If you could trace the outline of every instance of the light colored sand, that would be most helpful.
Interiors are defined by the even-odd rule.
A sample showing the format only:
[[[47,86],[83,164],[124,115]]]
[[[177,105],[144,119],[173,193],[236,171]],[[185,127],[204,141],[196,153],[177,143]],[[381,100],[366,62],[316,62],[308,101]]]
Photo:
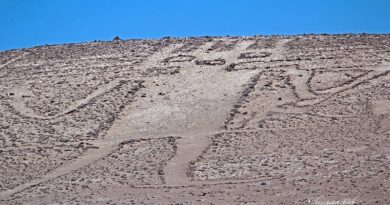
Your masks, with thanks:
[[[307,204],[311,199],[325,196],[324,200],[358,199],[359,204],[389,203],[389,132],[390,128],[389,89],[388,36],[353,36],[306,36],[284,37],[173,39],[98,43],[68,47],[59,46],[31,49],[0,66],[2,70],[0,105],[0,152],[2,156],[0,163],[0,204],[104,204],[108,203],[161,204],[183,203],[198,204]]]

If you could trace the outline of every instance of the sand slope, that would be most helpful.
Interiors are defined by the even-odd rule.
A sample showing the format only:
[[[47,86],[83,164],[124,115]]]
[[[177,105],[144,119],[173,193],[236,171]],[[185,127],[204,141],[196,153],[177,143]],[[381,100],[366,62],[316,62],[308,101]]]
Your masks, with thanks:
[[[135,40],[47,46],[4,52],[0,54],[0,204],[248,204],[312,204],[329,201],[352,201],[359,204],[385,204],[390,202],[390,70],[390,35],[306,35],[300,36],[212,37],[181,39]]]

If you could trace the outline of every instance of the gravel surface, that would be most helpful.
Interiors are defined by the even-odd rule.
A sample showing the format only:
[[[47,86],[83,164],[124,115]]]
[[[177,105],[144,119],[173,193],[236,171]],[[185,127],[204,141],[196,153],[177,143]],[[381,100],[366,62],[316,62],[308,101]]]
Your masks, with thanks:
[[[0,52],[0,204],[390,204],[390,35],[346,35],[335,35],[230,37],[168,38],[156,40],[132,40],[46,46]]]

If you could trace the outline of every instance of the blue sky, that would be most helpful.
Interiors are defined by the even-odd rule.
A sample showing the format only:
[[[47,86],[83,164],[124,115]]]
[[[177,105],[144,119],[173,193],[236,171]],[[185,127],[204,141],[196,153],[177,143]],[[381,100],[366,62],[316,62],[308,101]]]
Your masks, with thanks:
[[[390,33],[390,0],[250,0],[120,0],[0,0],[0,50],[30,47],[38,45],[91,41],[96,40],[110,40],[117,35],[123,39],[136,38],[158,38],[168,36],[178,37],[195,36],[254,35],[320,33]]]

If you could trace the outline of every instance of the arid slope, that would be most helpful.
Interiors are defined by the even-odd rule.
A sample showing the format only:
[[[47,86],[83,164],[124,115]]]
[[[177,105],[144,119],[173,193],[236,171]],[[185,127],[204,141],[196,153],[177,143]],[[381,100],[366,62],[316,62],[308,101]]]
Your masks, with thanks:
[[[48,46],[0,52],[0,204],[241,204],[304,204],[348,200],[360,204],[386,204],[390,202],[390,35],[306,35],[300,36],[212,37],[180,39],[165,38],[158,40],[134,40]]]

